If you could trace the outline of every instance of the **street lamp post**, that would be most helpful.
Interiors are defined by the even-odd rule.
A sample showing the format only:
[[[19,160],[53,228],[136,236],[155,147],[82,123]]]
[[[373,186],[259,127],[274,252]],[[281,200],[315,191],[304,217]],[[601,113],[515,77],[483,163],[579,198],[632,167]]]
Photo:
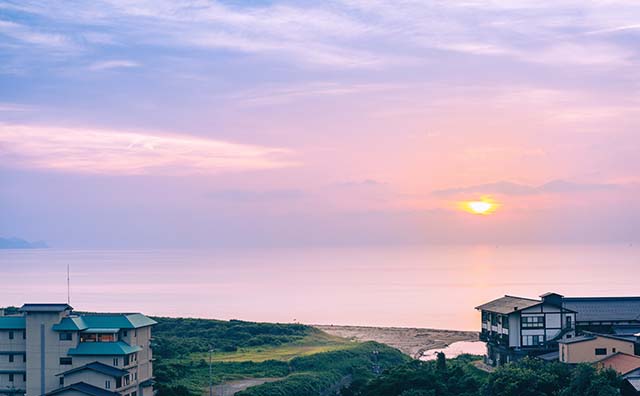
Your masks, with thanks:
[[[209,396],[213,396],[213,388],[212,369],[212,361],[213,347],[210,347],[209,352]]]

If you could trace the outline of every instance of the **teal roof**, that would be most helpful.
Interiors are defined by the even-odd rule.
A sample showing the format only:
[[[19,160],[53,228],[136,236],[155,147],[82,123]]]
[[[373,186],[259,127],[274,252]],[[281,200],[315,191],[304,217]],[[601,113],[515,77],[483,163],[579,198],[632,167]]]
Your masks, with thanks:
[[[127,355],[142,350],[142,348],[138,346],[131,346],[124,342],[119,341],[117,342],[87,342],[79,343],[77,347],[69,350],[67,355],[73,356],[86,355],[97,356],[99,355],[106,356]]]
[[[62,319],[60,323],[54,325],[52,328],[55,331],[76,331],[83,330],[88,328],[82,317],[74,316],[72,317],[66,317]]]
[[[5,330],[18,330],[26,328],[25,319],[23,316],[0,316],[0,329]]]
[[[95,331],[99,329],[105,330],[106,329],[134,329],[148,326],[155,325],[157,322],[142,314],[86,314],[81,316],[64,318],[60,323],[53,326],[53,331],[85,331],[90,329]]]

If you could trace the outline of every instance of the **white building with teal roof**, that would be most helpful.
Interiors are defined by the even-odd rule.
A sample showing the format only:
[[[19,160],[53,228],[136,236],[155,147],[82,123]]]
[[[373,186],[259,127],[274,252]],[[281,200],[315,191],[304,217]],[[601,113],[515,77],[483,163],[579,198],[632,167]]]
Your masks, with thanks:
[[[156,322],[143,314],[113,313],[104,314],[92,313],[75,313],[69,304],[24,304],[19,314],[7,316],[0,311],[0,395],[47,396],[51,395],[68,396],[153,396],[153,379],[151,339],[151,328]]]

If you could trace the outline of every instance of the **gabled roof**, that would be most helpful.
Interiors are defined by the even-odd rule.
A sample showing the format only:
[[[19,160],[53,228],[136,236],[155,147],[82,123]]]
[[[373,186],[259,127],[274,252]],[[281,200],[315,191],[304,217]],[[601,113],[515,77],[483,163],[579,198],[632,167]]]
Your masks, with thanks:
[[[502,314],[508,314],[538,305],[542,303],[540,300],[505,295],[505,296],[497,299],[476,307],[475,309],[487,311]]]
[[[63,303],[28,303],[23,305],[20,309],[23,312],[61,312],[67,310],[71,310],[73,309],[69,304]]]
[[[114,367],[98,362],[94,362],[75,368],[56,375],[59,376],[69,375],[73,373],[81,371],[88,370],[104,374],[111,377],[118,378],[128,374],[128,371],[124,370]]]
[[[110,331],[116,329],[134,329],[154,325],[158,323],[147,316],[137,313],[131,314],[85,314],[77,316],[72,316],[62,319],[60,323],[53,326],[53,331],[86,331],[90,329],[95,331],[108,329]]]
[[[637,377],[633,376],[634,377],[629,377],[625,379],[636,391],[640,392],[640,376]]]
[[[75,391],[86,395],[93,396],[119,396],[119,393],[113,392],[100,388],[94,386],[83,382],[73,384],[50,392],[46,394],[46,396],[63,394],[70,391]]]
[[[594,340],[599,337],[617,340],[632,343],[635,341],[624,337],[607,334],[603,334],[595,333],[585,332],[585,334],[583,335],[567,339],[558,340],[558,343],[563,344],[571,344],[588,341]]]
[[[596,362],[599,367],[606,368],[610,368],[614,370],[620,374],[620,375],[624,375],[633,371],[640,368],[640,356],[636,356],[619,352]]]
[[[576,317],[576,322],[622,321],[636,321],[640,322],[640,297],[565,297],[563,300],[563,306],[577,312]]]
[[[82,355],[87,356],[111,356],[126,355],[140,351],[142,348],[138,346],[131,346],[121,340],[117,342],[80,342],[77,347],[69,350],[67,355],[74,356]]]
[[[24,316],[0,316],[0,329],[5,330],[17,330],[26,329],[26,324]]]

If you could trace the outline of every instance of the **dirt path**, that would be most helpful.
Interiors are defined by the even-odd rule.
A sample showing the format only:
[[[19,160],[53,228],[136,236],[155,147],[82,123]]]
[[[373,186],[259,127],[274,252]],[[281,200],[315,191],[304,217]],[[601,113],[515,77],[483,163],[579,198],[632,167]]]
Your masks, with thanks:
[[[420,358],[426,350],[444,347],[454,342],[463,341],[478,341],[478,332],[413,328],[390,328],[355,326],[343,326],[315,325],[317,328],[330,334],[358,341],[374,341],[386,344],[393,347],[414,358]]]
[[[215,385],[213,388],[213,396],[233,396],[237,392],[241,391],[250,387],[260,385],[264,383],[277,381],[283,378],[252,378],[250,379],[244,379],[240,380],[228,381],[223,384],[219,385]],[[209,389],[207,388],[204,396],[209,396]]]

